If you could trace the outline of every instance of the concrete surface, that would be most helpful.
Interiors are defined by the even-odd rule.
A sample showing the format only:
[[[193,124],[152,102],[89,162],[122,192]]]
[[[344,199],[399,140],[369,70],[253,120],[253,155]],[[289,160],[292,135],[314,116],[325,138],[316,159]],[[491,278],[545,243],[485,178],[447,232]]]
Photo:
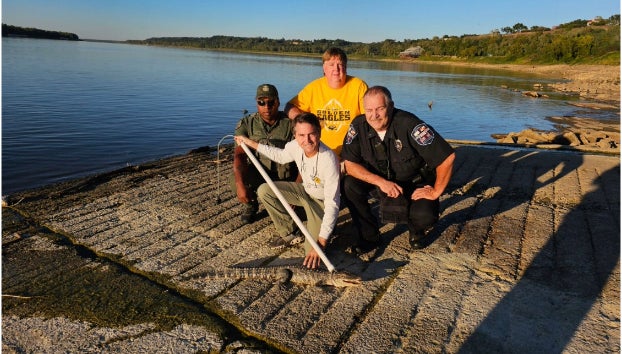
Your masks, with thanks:
[[[620,351],[620,157],[545,150],[524,150],[483,146],[457,146],[457,158],[451,183],[441,199],[442,217],[425,249],[412,252],[408,247],[406,225],[383,225],[382,247],[370,263],[344,252],[350,242],[351,224],[347,208],[341,211],[337,233],[327,254],[335,266],[361,275],[365,281],[360,287],[340,288],[274,284],[263,280],[205,281],[194,276],[207,269],[237,265],[261,265],[301,262],[303,251],[301,245],[277,252],[266,247],[274,228],[262,207],[259,221],[245,226],[239,220],[242,208],[225,183],[231,167],[230,151],[223,151],[218,162],[214,151],[203,149],[184,155],[8,196],[5,200],[8,206],[47,230],[56,232],[127,269],[199,303],[229,323],[277,351],[305,353],[616,353]],[[9,329],[34,319],[13,317],[3,321],[3,350],[37,351]],[[197,336],[194,326],[172,329],[166,336],[193,341],[218,342],[209,332]],[[63,340],[46,321],[61,322],[65,319],[40,319],[50,345]],[[3,293],[19,294],[19,288],[3,275]],[[92,333],[93,328],[70,323],[78,333]],[[3,242],[18,242],[22,234],[3,235]],[[135,336],[136,341],[149,342],[148,334]],[[188,353],[205,350],[188,344]],[[168,352],[153,340],[158,352]],[[36,330],[25,326],[20,331]]]

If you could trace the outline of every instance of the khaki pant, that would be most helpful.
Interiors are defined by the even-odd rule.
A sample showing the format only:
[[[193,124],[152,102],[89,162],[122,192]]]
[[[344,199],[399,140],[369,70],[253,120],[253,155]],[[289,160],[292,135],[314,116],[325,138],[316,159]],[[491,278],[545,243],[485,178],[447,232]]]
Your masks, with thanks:
[[[324,213],[324,202],[314,198],[307,194],[302,184],[294,182],[276,181],[274,183],[288,204],[303,207],[307,220],[307,229],[310,235],[317,241]],[[276,195],[266,182],[259,187],[257,192],[258,198],[264,206],[272,220],[279,236],[284,237],[293,232],[296,228],[296,224]],[[305,253],[311,249],[311,245],[305,239]]]

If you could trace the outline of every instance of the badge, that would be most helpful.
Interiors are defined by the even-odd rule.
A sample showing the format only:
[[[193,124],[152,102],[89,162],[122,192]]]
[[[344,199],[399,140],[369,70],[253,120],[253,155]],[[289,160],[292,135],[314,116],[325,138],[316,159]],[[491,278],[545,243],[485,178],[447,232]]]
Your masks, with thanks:
[[[401,140],[397,139],[395,142],[395,147],[398,152],[400,152],[401,151],[403,146]]]
[[[423,123],[416,126],[411,133],[412,138],[414,139],[416,143],[423,146],[428,145],[432,143],[434,139],[434,134],[433,130],[424,123]]]
[[[357,135],[357,131],[355,129],[351,124],[346,135],[345,142],[345,144],[351,144],[353,140],[356,136]]]

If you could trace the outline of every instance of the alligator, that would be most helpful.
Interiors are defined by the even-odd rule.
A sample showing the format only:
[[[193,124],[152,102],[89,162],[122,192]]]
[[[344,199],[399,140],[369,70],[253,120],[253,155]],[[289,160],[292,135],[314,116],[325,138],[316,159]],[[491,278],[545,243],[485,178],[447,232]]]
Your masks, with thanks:
[[[281,283],[285,283],[290,282],[304,285],[325,286],[346,287],[360,285],[362,281],[361,277],[346,271],[337,271],[329,272],[325,270],[314,270],[303,267],[285,266],[277,266],[273,267],[250,267],[246,268],[240,267],[232,267],[224,269],[212,269],[192,278],[198,277],[215,280],[224,279],[261,279]]]

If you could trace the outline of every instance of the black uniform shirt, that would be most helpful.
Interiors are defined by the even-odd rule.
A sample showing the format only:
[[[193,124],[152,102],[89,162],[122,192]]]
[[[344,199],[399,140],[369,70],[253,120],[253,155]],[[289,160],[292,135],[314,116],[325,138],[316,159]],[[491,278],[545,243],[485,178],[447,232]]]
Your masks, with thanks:
[[[371,172],[391,181],[410,182],[415,180],[422,174],[421,169],[426,166],[433,170],[454,152],[453,148],[430,126],[413,114],[395,108],[383,142],[375,130],[368,124],[364,115],[357,116],[352,122],[344,140],[340,158],[362,165]]]

